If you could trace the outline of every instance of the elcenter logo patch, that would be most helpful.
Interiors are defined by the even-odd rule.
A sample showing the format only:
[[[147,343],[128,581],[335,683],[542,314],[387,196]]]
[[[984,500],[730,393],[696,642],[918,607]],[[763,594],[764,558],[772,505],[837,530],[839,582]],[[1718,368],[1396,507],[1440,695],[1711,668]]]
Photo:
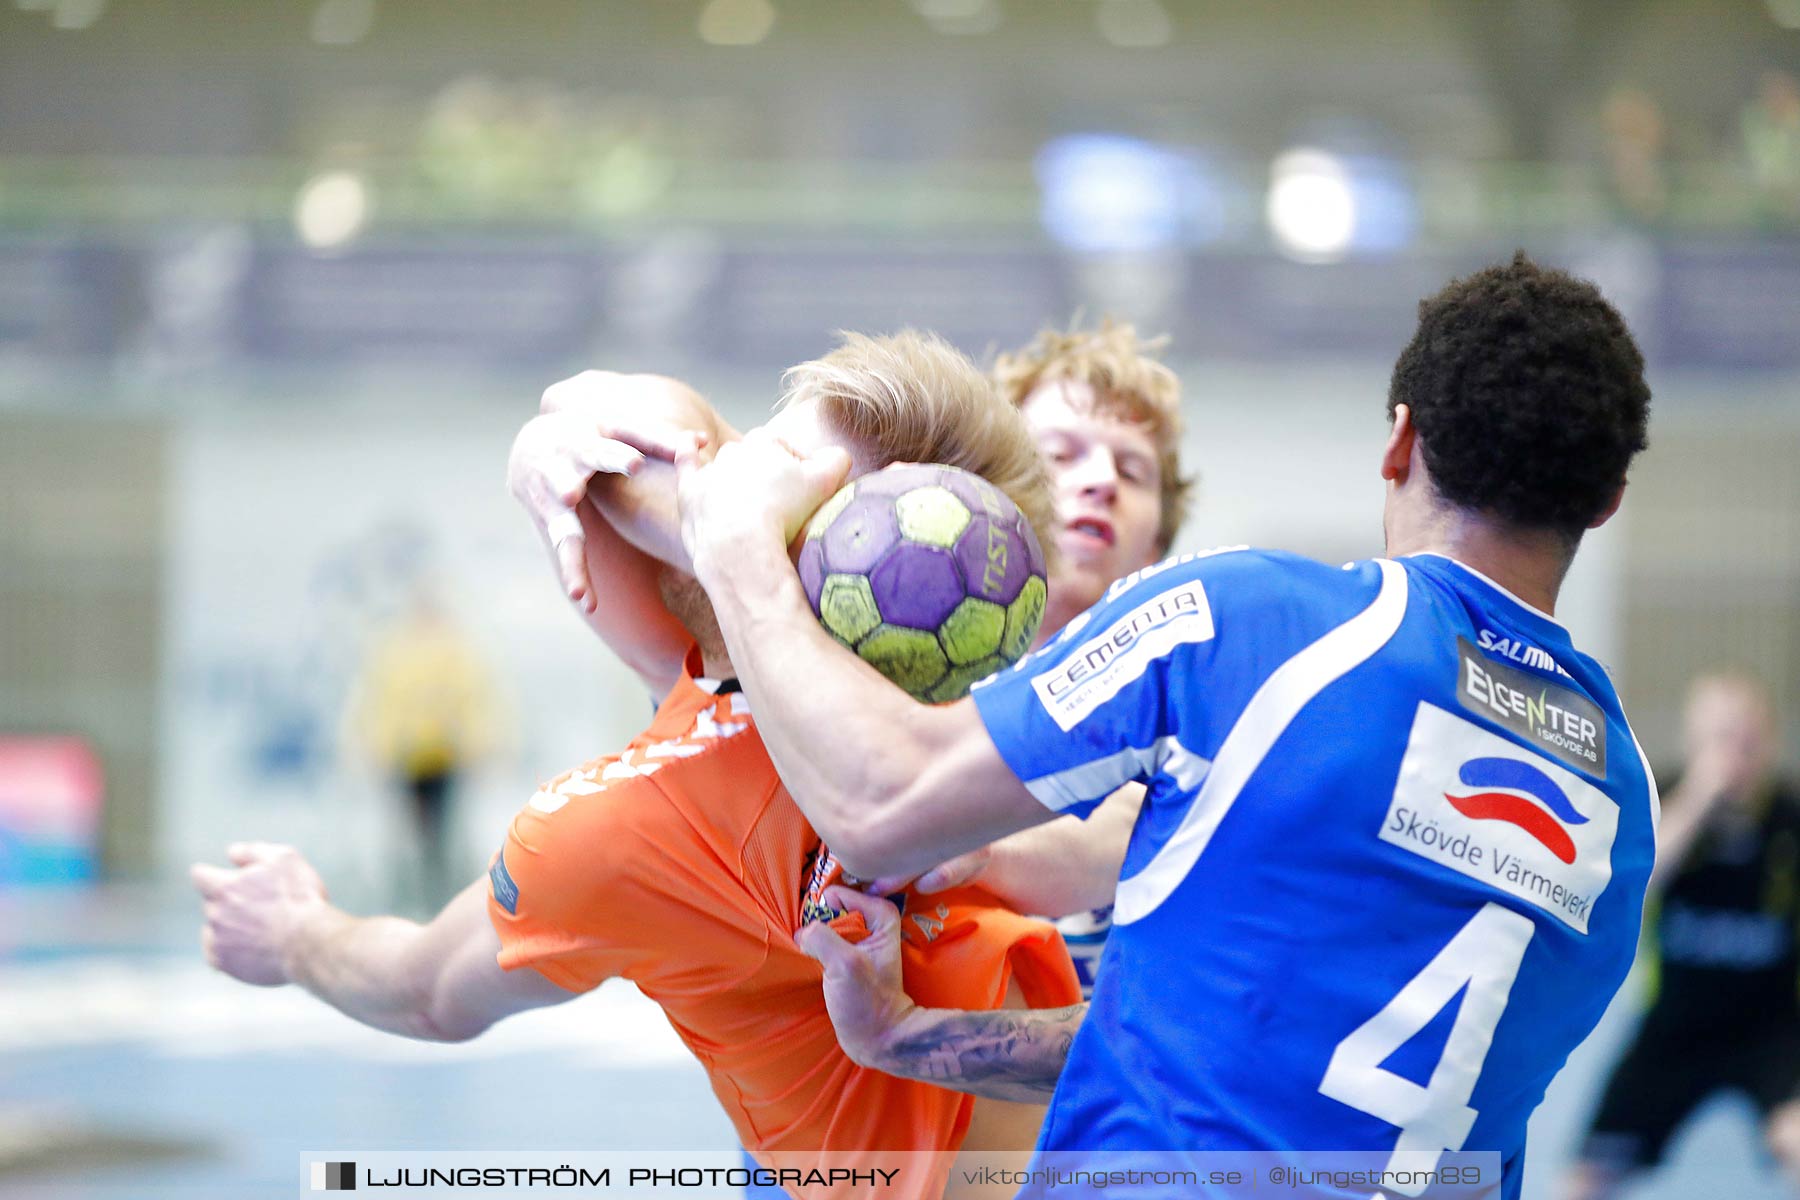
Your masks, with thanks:
[[[1587,773],[1604,778],[1606,773],[1606,718],[1597,704],[1572,689],[1554,684],[1480,653],[1470,641],[1458,638],[1459,662],[1458,700],[1464,708],[1522,735],[1534,746]]]

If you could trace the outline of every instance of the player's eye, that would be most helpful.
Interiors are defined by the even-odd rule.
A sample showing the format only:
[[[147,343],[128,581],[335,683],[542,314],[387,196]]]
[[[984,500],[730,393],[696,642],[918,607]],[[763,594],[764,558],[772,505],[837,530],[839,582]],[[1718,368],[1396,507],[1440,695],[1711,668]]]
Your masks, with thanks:
[[[1130,457],[1119,461],[1119,472],[1121,477],[1132,483],[1147,485],[1153,481],[1154,472],[1149,464],[1140,459]]]

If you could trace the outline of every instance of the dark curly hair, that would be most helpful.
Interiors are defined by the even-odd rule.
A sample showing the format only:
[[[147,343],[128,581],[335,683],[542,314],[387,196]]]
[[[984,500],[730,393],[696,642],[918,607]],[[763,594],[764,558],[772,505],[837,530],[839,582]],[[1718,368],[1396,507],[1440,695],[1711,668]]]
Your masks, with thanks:
[[[1650,395],[1641,354],[1622,318],[1592,284],[1557,270],[1540,268],[1521,249],[1511,261],[1454,281],[1420,304],[1418,330],[1395,364],[1387,402],[1390,420],[1398,404],[1408,405],[1426,467],[1441,499],[1462,508],[1484,512],[1521,528],[1554,530],[1572,547],[1611,501],[1634,455],[1645,448]]]

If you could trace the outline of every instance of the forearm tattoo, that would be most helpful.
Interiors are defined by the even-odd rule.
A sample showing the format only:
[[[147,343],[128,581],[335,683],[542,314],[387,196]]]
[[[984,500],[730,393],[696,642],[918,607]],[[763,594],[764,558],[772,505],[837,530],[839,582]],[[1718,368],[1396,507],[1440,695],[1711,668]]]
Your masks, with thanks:
[[[1040,1103],[1048,1101],[1088,1006],[1081,1004],[1064,1008],[988,1011],[916,1010],[906,1030],[889,1045],[881,1066],[886,1072],[987,1098]]]

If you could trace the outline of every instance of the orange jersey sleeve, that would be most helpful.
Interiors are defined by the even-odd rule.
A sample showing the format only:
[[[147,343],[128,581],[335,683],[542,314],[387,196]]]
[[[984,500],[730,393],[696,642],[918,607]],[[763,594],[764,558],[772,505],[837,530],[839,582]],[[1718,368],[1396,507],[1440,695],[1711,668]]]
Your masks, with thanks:
[[[602,803],[545,812],[541,798],[554,791],[542,791],[512,822],[506,840],[490,866],[489,916],[501,939],[500,965],[508,970],[531,966],[558,985],[581,993],[614,976],[628,976],[644,969],[657,950],[634,918],[650,906],[654,890],[643,876],[641,857],[628,852],[628,842],[610,828],[622,815],[617,806],[631,803],[630,788],[610,788]]]
[[[597,759],[541,788],[515,818],[490,868],[489,915],[503,945],[497,961],[507,970],[530,966],[566,989],[586,992],[614,975],[657,987],[665,994],[702,992],[729,987],[760,965],[766,940],[762,922],[717,868],[716,847],[671,804],[648,768],[660,747],[695,743],[643,740],[625,753]],[[684,775],[703,778],[715,773],[705,745],[695,745],[696,753],[682,760]],[[721,761],[716,772],[729,775],[729,763]]]

